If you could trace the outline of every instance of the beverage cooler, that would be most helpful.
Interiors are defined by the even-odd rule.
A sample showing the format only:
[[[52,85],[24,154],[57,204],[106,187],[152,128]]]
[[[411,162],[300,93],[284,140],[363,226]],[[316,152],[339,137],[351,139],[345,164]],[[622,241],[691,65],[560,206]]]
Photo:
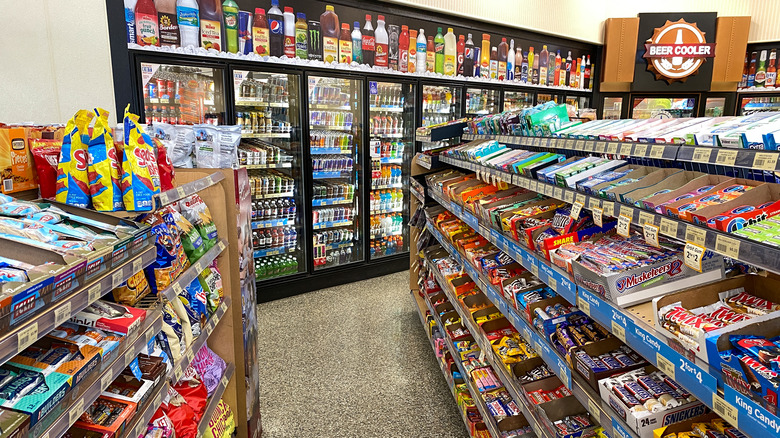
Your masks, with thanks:
[[[502,111],[508,111],[519,110],[532,107],[534,106],[534,93],[525,91],[504,90],[502,98],[503,105]]]
[[[697,117],[698,113],[698,104],[700,99],[699,95],[663,96],[647,96],[631,95],[630,99],[630,111],[629,118],[635,119],[662,118],[686,118]]]
[[[738,96],[737,115],[747,115],[759,112],[766,112],[770,111],[775,112],[780,111],[780,92],[775,93],[773,92],[744,93],[740,92]]]
[[[422,83],[422,126],[436,125],[460,118],[462,115],[463,87],[458,85],[451,85],[428,84]]]
[[[465,87],[465,99],[466,103],[465,116],[470,117],[480,116],[490,114],[498,114],[500,107],[500,90],[492,88],[485,88]]]

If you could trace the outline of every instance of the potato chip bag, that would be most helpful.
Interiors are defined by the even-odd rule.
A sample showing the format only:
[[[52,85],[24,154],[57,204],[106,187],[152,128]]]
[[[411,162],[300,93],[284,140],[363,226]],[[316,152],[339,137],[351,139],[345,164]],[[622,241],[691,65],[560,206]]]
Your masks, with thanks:
[[[138,115],[129,113],[129,104],[125,110],[124,123],[124,150],[122,166],[123,170],[122,181],[122,189],[124,204],[127,211],[151,211],[154,207],[154,195],[160,193],[160,184],[156,159],[151,138],[142,130],[138,122]]]
[[[195,226],[202,238],[206,251],[212,248],[218,241],[218,235],[216,227],[213,221],[208,207],[199,195],[196,194],[176,202],[176,206],[183,216],[191,223]]]
[[[88,146],[89,140],[88,127],[94,114],[86,110],[79,110],[74,117],[70,119],[66,127],[66,133],[63,139],[57,174],[56,193],[55,197],[56,201],[70,205],[86,208],[90,207],[91,203],[88,176]]]
[[[221,399],[220,400],[209,422],[204,435],[203,438],[230,438],[233,434],[235,430],[235,420],[230,406]]]
[[[213,314],[221,303],[224,294],[221,275],[215,267],[211,267],[204,269],[198,277],[207,299],[207,307],[210,313]]]
[[[151,292],[150,287],[143,270],[142,270],[129,277],[127,281],[112,291],[113,293],[114,301],[120,304],[134,306]]]
[[[178,234],[172,232],[160,214],[154,213],[146,216],[142,221],[151,226],[152,232],[156,237],[156,260],[149,266],[145,268],[152,292],[155,295],[160,291],[168,287],[190,264],[183,250]]]
[[[95,108],[97,117],[89,144],[88,176],[90,193],[93,206],[97,211],[120,211],[124,209],[121,189],[120,168],[108,120],[109,112],[100,108]]]
[[[200,124],[192,126],[195,136],[195,156],[198,168],[220,168],[220,152],[219,127],[209,124]]]
[[[30,139],[30,147],[33,157],[38,177],[40,194],[41,198],[51,199],[55,198],[56,190],[58,168],[58,164],[62,146],[62,140],[48,139]]]
[[[195,141],[195,135],[191,125],[175,125],[175,131],[176,135],[174,143],[172,147],[168,149],[168,152],[172,162],[175,167],[184,168],[193,168],[193,162],[192,157]]]
[[[155,139],[155,143],[157,154],[158,171],[160,178],[160,186],[162,191],[171,190],[174,188],[175,171],[168,155],[167,150],[161,143],[158,144],[159,140]]]

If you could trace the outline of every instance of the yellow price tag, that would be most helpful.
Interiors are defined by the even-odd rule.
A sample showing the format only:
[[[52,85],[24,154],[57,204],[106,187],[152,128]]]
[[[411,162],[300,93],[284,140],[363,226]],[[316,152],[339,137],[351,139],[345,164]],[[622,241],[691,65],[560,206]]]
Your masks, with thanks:
[[[85,411],[85,401],[83,397],[69,410],[68,416],[69,424],[73,424]]]
[[[593,218],[594,224],[599,227],[603,227],[603,209],[599,208],[592,208]]]
[[[700,147],[694,149],[692,160],[694,162],[707,163],[710,161],[710,157],[713,150],[713,148],[707,147]]]
[[[626,156],[630,156],[631,154],[633,144],[629,143],[622,143],[620,147],[620,155]]]
[[[557,199],[563,200],[563,189],[559,187],[555,187],[553,197]]]
[[[570,216],[573,220],[577,220],[579,218],[581,211],[584,207],[583,203],[582,203],[578,201],[574,203],[573,202],[570,214]]]
[[[633,155],[633,156],[640,157],[646,157],[647,155],[648,144],[636,144],[634,148]]]
[[[612,142],[607,145],[607,147],[606,152],[609,154],[613,154],[613,155],[617,154],[619,143],[615,142]]]
[[[586,202],[587,198],[585,195],[581,194],[576,194],[575,200],[576,202],[580,202],[584,206]]]
[[[586,152],[593,152],[594,148],[594,142],[592,141],[586,141],[583,149]]]
[[[597,403],[592,400],[592,399],[588,397],[588,408],[589,412],[593,415],[594,418],[599,419],[601,418],[601,411]]]
[[[738,150],[726,149],[720,149],[716,157],[716,164],[727,166],[733,166],[735,163],[738,154]]]
[[[584,140],[577,140],[574,147],[575,150],[582,151],[584,148]]]
[[[778,159],[778,153],[765,152],[755,153],[752,167],[756,169],[762,170],[766,170],[775,171]]]
[[[618,234],[624,237],[628,238],[630,234],[630,230],[631,218],[622,214],[619,214],[618,221],[616,229]]]
[[[716,237],[716,241],[715,250],[720,253],[726,256],[734,259],[738,259],[739,257],[740,241],[736,239],[732,238],[719,234]]]
[[[655,216],[652,214],[647,212],[641,211],[640,210],[639,219],[639,223],[642,224],[646,223],[653,224],[654,224],[654,220]]]
[[[71,302],[66,302],[55,310],[55,326],[58,327],[66,321],[71,318]]]
[[[602,142],[596,142],[594,146],[594,152],[599,153],[604,153],[606,149],[606,142],[600,141]]]
[[[619,324],[612,320],[611,325],[613,334],[618,338],[625,343],[626,341],[626,335],[625,328]]]
[[[673,380],[677,379],[676,378],[676,368],[674,364],[669,360],[663,356],[660,352],[657,352],[656,355],[657,368]]]
[[[686,237],[686,241],[694,243],[701,246],[705,244],[706,236],[706,230],[700,229],[692,226],[687,228],[686,233],[685,232]]]
[[[650,152],[650,156],[651,158],[660,159],[663,157],[664,150],[664,146],[658,145],[654,145],[653,147],[652,145]]]
[[[574,192],[567,190],[564,195],[564,200],[566,203],[570,203],[570,204],[574,202]]]
[[[620,215],[626,216],[631,220],[633,220],[634,213],[634,209],[630,207],[626,206],[620,206]]]
[[[692,243],[688,242],[685,246],[684,251],[684,259],[685,265],[694,270],[698,272],[702,272],[702,265],[705,248],[699,245]]]
[[[590,306],[589,302],[585,301],[585,300],[578,296],[577,299],[577,307],[590,317]]]
[[[588,204],[590,209],[599,208],[600,206],[600,201],[598,198],[594,197],[590,197],[588,200]]]
[[[670,219],[662,218],[660,225],[660,230],[663,235],[674,237],[676,238],[677,232],[678,222]]]
[[[644,237],[646,242],[651,245],[655,247],[660,248],[660,244],[658,239],[659,235],[659,227],[648,223],[644,223]]]
[[[738,419],[739,417],[737,409],[732,405],[719,396],[717,393],[712,393],[712,399],[713,411],[718,415],[725,420],[734,427],[737,428],[738,426]]]
[[[17,351],[21,352],[38,340],[38,322],[33,322],[31,325],[19,331],[17,335],[17,347],[18,347]]]

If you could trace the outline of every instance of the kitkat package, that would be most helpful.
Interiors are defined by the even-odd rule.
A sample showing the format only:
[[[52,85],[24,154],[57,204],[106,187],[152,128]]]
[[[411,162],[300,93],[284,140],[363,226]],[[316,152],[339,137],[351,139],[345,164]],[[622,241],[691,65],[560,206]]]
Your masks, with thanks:
[[[41,198],[51,199],[55,199],[59,159],[62,147],[62,140],[50,139],[30,139],[30,147],[38,177],[40,194]]]
[[[120,166],[108,120],[109,112],[98,107],[95,111],[97,117],[88,148],[89,153],[88,170],[89,187],[93,206],[97,211],[121,211],[124,207],[121,189]]]
[[[89,140],[88,127],[95,114],[86,110],[79,110],[68,122],[63,140],[57,174],[56,193],[55,200],[70,205],[86,208],[91,206],[88,172],[88,146]]]
[[[154,195],[160,192],[160,184],[156,157],[151,138],[141,129],[137,115],[129,113],[129,104],[125,111],[124,122],[124,150],[122,166],[123,170],[122,181],[122,189],[124,204],[127,211],[151,211],[154,207]]]

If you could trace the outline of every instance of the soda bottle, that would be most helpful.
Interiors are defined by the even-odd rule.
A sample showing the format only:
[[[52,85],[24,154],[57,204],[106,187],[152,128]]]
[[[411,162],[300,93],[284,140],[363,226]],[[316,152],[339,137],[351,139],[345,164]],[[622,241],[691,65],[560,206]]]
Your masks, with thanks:
[[[349,64],[352,60],[352,38],[348,23],[341,23],[341,32],[339,36],[339,63],[344,63]]]
[[[538,76],[538,83],[541,85],[547,85],[547,74],[549,59],[549,53],[546,45],[543,45],[543,49],[538,55],[538,67],[539,71]],[[536,68],[537,62],[536,60],[534,63],[534,68]]]
[[[201,47],[208,49],[213,49],[221,52],[224,48],[222,40],[222,27],[223,15],[221,5],[218,0],[199,0],[200,10]]]
[[[531,69],[531,83],[535,85],[540,84],[540,57],[533,53],[533,47],[531,47],[531,52],[529,52],[529,69]],[[534,62],[532,64],[530,59]]]
[[[508,51],[508,45],[505,37],[502,37],[501,43],[499,43],[497,57],[497,63],[498,61],[497,69],[496,78],[500,80],[504,80],[506,76],[507,65]]]
[[[308,55],[308,27],[305,14],[299,12],[297,15],[297,20],[295,24],[295,56],[302,59],[307,59]]]
[[[252,35],[254,51],[257,54],[261,56],[268,56],[270,53],[270,44],[268,23],[266,17],[265,9],[261,8],[256,8],[255,11],[252,29]]]
[[[320,22],[322,27],[323,43],[323,60],[327,63],[338,62],[339,58],[338,52],[339,48],[339,20],[332,5],[326,5],[326,10],[321,16]]]
[[[389,63],[388,55],[389,47],[389,40],[388,33],[385,27],[385,17],[382,15],[378,15],[377,26],[375,34],[375,65],[381,67],[388,67]]]
[[[589,54],[585,63],[584,70],[584,88],[586,89],[590,88],[591,70],[590,59]]]
[[[493,46],[491,50],[490,56],[489,71],[490,72],[489,76],[494,79],[497,77],[498,67],[498,56],[497,47]]]
[[[271,0],[272,7],[268,11],[267,16],[269,32],[269,55],[280,57],[284,54],[284,16],[278,6],[279,5],[278,0]]]
[[[427,39],[424,33],[424,29],[420,28],[416,44],[416,71],[421,73],[427,71]]]
[[[355,21],[353,30],[351,34],[352,46],[352,61],[353,61],[359,64],[363,64],[362,45],[362,34],[360,30],[359,22]]]
[[[388,45],[388,61],[389,67],[393,70],[398,70],[399,53],[399,27],[396,25],[388,25],[388,36],[389,40]]]
[[[410,36],[408,26],[402,24],[401,31],[399,36],[398,45],[398,57],[399,71],[404,72],[404,73],[408,72],[409,62],[409,40]]]
[[[285,7],[283,15],[284,25],[284,41],[283,45],[284,49],[284,55],[290,58],[295,57],[296,49],[295,43],[296,35],[296,20],[292,7]]]
[[[585,88],[585,68],[586,58],[584,55],[579,63],[579,71],[578,88]]]
[[[776,85],[777,72],[776,69],[776,49],[771,49],[769,56],[769,61],[766,74],[766,81],[765,86],[768,88],[774,88]]]
[[[427,37],[426,62],[426,71],[431,72],[435,72],[435,58],[434,39],[433,35]]]
[[[754,79],[754,86],[758,88],[763,88],[765,84],[766,80],[766,69],[767,51],[765,50],[761,50],[759,60]]]
[[[448,32],[444,37],[444,64],[443,66],[445,75],[450,76],[454,76],[457,71],[457,61],[456,57],[457,51],[457,41],[452,28],[448,28]]]
[[[417,68],[417,30],[409,30],[409,44],[408,67],[408,73],[415,73]]]
[[[437,73],[444,74],[444,55],[445,43],[444,38],[442,34],[442,28],[438,26],[437,32],[433,39],[434,43],[434,52],[435,56],[434,61],[434,71]]]
[[[565,73],[562,70],[561,75],[562,79],[564,74],[565,74],[565,81],[559,85],[566,86],[571,86],[571,78],[572,64],[571,51],[569,51],[566,59],[565,68]]]
[[[480,62],[480,76],[484,78],[490,78],[490,60],[491,55],[490,38],[490,34],[483,34],[483,38],[482,42]]]
[[[157,18],[160,41],[160,45],[165,46],[180,46],[179,27],[177,17],[176,0],[157,0],[155,4],[157,11]]]
[[[546,84],[551,87],[554,83],[555,77],[555,54],[551,52],[548,52],[547,77]]]
[[[363,28],[361,39],[362,43],[361,44],[364,63],[372,67],[375,63],[375,38],[373,26],[371,22],[372,18],[370,14],[366,14],[365,18],[366,22]]]
[[[135,17],[136,39],[137,44],[144,46],[160,46],[160,41],[158,23],[157,11],[153,0],[138,0],[135,9]]]
[[[515,58],[516,58],[514,46],[514,42],[513,38],[510,42],[510,46],[507,56],[506,79],[510,81],[514,81],[515,65]]]
[[[309,20],[308,23],[308,59],[315,60],[323,60],[321,26],[319,21]]]
[[[238,53],[238,20],[239,10],[238,6],[234,0],[225,0],[222,5],[223,16],[225,29],[225,44],[228,52],[233,53]]]
[[[554,77],[553,85],[556,86],[561,85],[561,64],[562,60],[560,55],[560,51],[558,50],[556,54],[555,60]]]
[[[461,34],[458,36],[458,40],[456,46],[456,74],[462,76],[464,75],[465,46],[465,36]]]
[[[474,71],[474,67],[475,63],[474,59],[474,45],[472,39],[472,34],[468,32],[466,41],[464,45],[463,71],[463,75],[469,77],[475,76]]]

